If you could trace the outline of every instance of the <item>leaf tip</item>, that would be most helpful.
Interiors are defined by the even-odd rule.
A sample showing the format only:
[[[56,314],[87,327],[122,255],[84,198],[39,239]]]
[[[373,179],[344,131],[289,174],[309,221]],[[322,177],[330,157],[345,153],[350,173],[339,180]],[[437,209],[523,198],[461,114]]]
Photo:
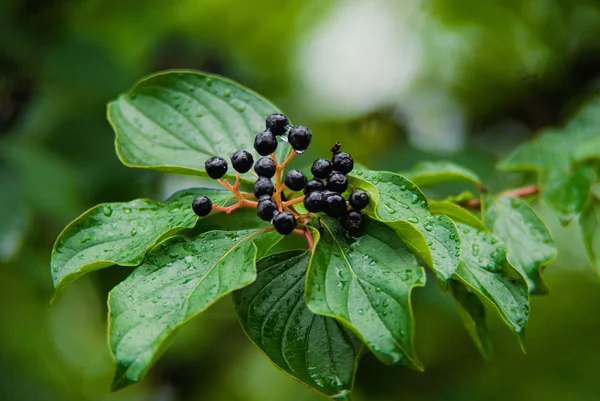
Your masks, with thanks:
[[[121,369],[117,368],[117,370],[110,386],[110,392],[115,392],[119,390],[123,389],[137,382],[137,380],[132,380],[127,377],[126,374],[123,373]]]

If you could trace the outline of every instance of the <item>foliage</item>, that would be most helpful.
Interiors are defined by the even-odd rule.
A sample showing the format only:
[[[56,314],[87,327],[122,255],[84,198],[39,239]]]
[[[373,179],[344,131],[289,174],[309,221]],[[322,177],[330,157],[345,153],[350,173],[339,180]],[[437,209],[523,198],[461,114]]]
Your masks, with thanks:
[[[463,167],[446,162],[427,163],[405,174],[358,169],[350,177],[350,188],[366,191],[372,200],[366,210],[369,218],[364,236],[354,238],[346,234],[335,219],[313,218],[310,229],[314,243],[308,250],[284,241],[257,218],[240,217],[236,228],[236,214],[211,216],[217,229],[205,229],[189,205],[196,194],[209,194],[222,206],[228,204],[230,192],[201,188],[176,193],[164,204],[146,199],[96,206],[69,225],[58,238],[52,254],[52,274],[56,291],[88,272],[114,265],[138,267],[109,293],[109,342],[117,367],[112,389],[118,389],[140,380],[160,357],[183,326],[223,296],[232,293],[240,320],[247,335],[278,367],[305,384],[333,398],[348,397],[363,345],[383,362],[423,369],[415,350],[411,291],[426,284],[424,265],[430,268],[443,291],[447,291],[455,302],[474,341],[485,357],[492,355],[483,305],[490,305],[522,342],[529,316],[530,295],[547,291],[540,272],[556,255],[556,248],[545,224],[522,197],[539,191],[544,202],[556,209],[565,225],[579,216],[585,243],[593,265],[598,271],[600,198],[596,187],[598,151],[596,128],[600,124],[599,101],[593,100],[563,128],[551,130],[514,151],[499,167],[512,171],[534,171],[539,176],[535,192],[514,190],[490,195],[478,175]],[[204,176],[203,161],[210,156],[251,147],[252,136],[261,130],[264,118],[277,108],[257,94],[227,79],[191,71],[172,71],[150,76],[109,104],[109,119],[117,136],[117,152],[121,161],[129,167]],[[482,192],[478,198],[462,200],[427,199],[419,187],[458,179],[474,183]]]

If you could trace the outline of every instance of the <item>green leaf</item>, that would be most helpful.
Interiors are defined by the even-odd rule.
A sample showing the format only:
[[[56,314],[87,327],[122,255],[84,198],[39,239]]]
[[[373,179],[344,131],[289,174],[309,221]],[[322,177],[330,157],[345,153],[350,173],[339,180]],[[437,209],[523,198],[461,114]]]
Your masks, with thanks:
[[[562,223],[566,225],[582,211],[588,198],[590,186],[595,179],[595,171],[589,166],[574,164],[578,148],[589,146],[590,141],[596,140],[598,132],[588,129],[587,124],[589,124],[589,110],[584,110],[564,129],[549,129],[535,139],[520,146],[500,164],[498,168],[508,171],[535,171],[540,175],[538,179],[543,198],[549,205],[559,212]]]
[[[545,225],[526,201],[517,198],[487,195],[482,197],[484,221],[493,234],[503,241],[508,246],[508,262],[517,269],[526,280],[531,293],[548,293],[547,288],[541,276],[540,270],[556,257],[557,251],[550,233]]]
[[[213,203],[223,205],[233,196],[228,190],[201,189],[192,189],[178,192],[165,202],[161,203],[146,199],[139,199],[124,203],[112,203],[102,204],[90,209],[66,227],[57,240],[53,249],[51,261],[51,270],[55,291],[54,297],[67,285],[84,274],[113,265],[134,266],[141,263],[147,251],[166,238],[186,228],[193,228],[199,217],[192,212],[191,203],[195,196],[202,194],[212,199]]]
[[[493,235],[485,231],[476,229],[461,223],[457,223],[463,248],[462,261],[456,273],[456,278],[490,302],[500,314],[503,319],[511,329],[521,336],[524,332],[529,312],[529,294],[527,284],[523,277],[508,263],[505,246]]]
[[[447,216],[432,216],[427,206],[427,201],[424,195],[413,183],[401,176],[393,173],[358,170],[354,174],[349,176],[350,185],[354,188],[359,188],[369,193],[371,200],[369,206],[365,209],[365,213],[395,229],[398,234],[411,249],[420,256],[427,265],[432,268],[438,278],[443,282],[448,281],[454,273],[460,261],[460,243],[455,225]]]
[[[312,253],[298,250],[269,256],[257,262],[257,279],[253,284],[235,292],[234,296],[237,312],[244,330],[251,340],[281,369],[303,383],[331,397],[340,397],[352,391],[354,376],[363,345],[357,337],[333,318],[316,315],[309,310],[304,299],[304,285],[306,273]]]
[[[463,223],[482,230],[486,230],[486,228],[481,220],[466,209],[455,203],[447,201],[438,201],[430,199],[428,202],[431,213],[435,215],[445,215],[449,217],[454,221]]]
[[[483,357],[487,360],[491,359],[492,355],[492,345],[488,336],[488,330],[485,318],[485,306],[477,295],[470,289],[459,281],[453,280],[450,284],[450,294],[458,309],[465,326]]]
[[[119,158],[127,167],[142,168],[177,173],[205,176],[204,163],[210,156],[221,156],[226,158],[237,149],[250,150],[257,157],[253,147],[254,136],[265,129],[265,117],[279,109],[256,93],[228,79],[199,72],[182,70],[157,73],[141,80],[127,93],[123,94],[108,105],[108,118],[116,134],[116,147]],[[281,142],[276,152],[281,161],[290,149],[285,142]],[[253,176],[248,172],[245,177],[249,179]],[[230,169],[230,174],[236,174]]]
[[[594,199],[586,208],[580,217],[579,221],[586,250],[592,267],[597,275],[600,276],[600,202],[598,199]]]
[[[483,186],[482,181],[477,174],[462,166],[449,161],[426,161],[417,164],[410,170],[402,174],[418,186],[422,186],[452,181],[459,181],[461,180],[470,182],[480,188]]]
[[[422,366],[415,353],[413,341],[414,329],[411,301],[411,292],[414,287],[423,286],[426,278],[422,268],[394,231],[380,222],[369,220],[364,235],[359,238],[348,237],[336,220],[322,218],[323,232],[316,246],[313,258],[308,270],[306,282],[306,299],[309,309],[317,314],[336,318],[355,332],[378,358],[387,363],[403,363],[420,370]]]
[[[171,238],[150,252],[144,262],[130,276],[111,291],[108,299],[110,324],[109,331],[110,348],[118,368],[111,389],[120,389],[141,379],[171,343],[180,328],[223,296],[252,282],[256,277],[255,261],[262,256],[282,237],[277,232],[260,230],[244,230],[240,231],[213,231],[205,233],[192,240],[182,237]]]

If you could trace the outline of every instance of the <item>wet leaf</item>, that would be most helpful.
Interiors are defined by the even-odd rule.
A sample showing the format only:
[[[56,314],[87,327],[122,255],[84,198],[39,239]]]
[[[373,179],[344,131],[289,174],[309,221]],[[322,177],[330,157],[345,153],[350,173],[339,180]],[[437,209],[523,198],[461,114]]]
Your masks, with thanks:
[[[488,330],[485,318],[485,306],[476,294],[469,288],[459,281],[453,280],[450,284],[450,294],[456,305],[466,327],[474,342],[484,358],[488,361],[492,356],[492,345],[488,335]]]
[[[265,129],[265,117],[278,110],[274,105],[253,91],[225,78],[194,71],[164,71],[142,79],[127,93],[123,94],[108,105],[108,117],[116,134],[116,147],[119,158],[126,166],[178,173],[205,176],[204,163],[211,156],[220,156],[229,160],[229,155],[240,148],[253,152],[256,161],[259,156],[254,152],[253,143],[255,135]],[[281,161],[291,148],[281,142],[276,152]],[[229,174],[236,175],[230,165]],[[248,173],[244,176],[249,180],[253,177]]]
[[[482,181],[476,173],[458,164],[448,161],[424,161],[416,165],[410,170],[402,174],[416,185],[421,186],[451,181],[468,181],[479,187],[482,187]]]
[[[385,223],[396,230],[405,243],[435,272],[437,277],[443,282],[448,281],[454,273],[460,260],[460,243],[454,222],[446,216],[433,216],[428,208],[426,199],[422,192],[411,182],[399,175],[392,173],[359,170],[349,177],[350,185],[354,188],[359,188],[369,193],[371,200],[364,212],[370,216]]]
[[[191,189],[175,193],[170,199],[163,203],[147,199],[139,199],[124,203],[113,203],[101,204],[89,210],[66,227],[57,240],[52,253],[51,270],[56,296],[66,285],[85,274],[111,265],[134,266],[141,263],[147,251],[166,238],[186,228],[194,227],[199,218],[191,210],[191,203],[195,196],[203,194],[211,198],[214,204],[224,204],[232,197],[231,192],[225,190],[203,189]]]
[[[415,353],[413,340],[414,334],[414,326],[411,303],[411,292],[413,288],[424,285],[425,279],[423,268],[419,266],[414,256],[405,246],[394,230],[377,221],[369,220],[364,235],[358,238],[349,237],[336,220],[322,218],[323,232],[314,252],[314,256],[308,270],[306,284],[306,298],[309,309],[317,314],[336,318],[356,333],[375,355],[381,360],[387,363],[403,363],[420,370],[422,366]]]
[[[149,253],[143,264],[136,268],[130,276],[109,293],[109,317],[110,321],[109,336],[110,348],[118,368],[112,385],[113,390],[125,387],[141,379],[171,343],[178,331],[189,321],[225,295],[254,281],[256,274],[255,263],[258,257],[262,257],[281,237],[277,232],[260,230],[245,230],[241,231],[213,231],[204,233],[192,240],[182,237],[173,237],[163,243]]]
[[[438,201],[430,199],[428,202],[431,213],[435,215],[445,215],[449,217],[454,221],[463,223],[479,229],[485,230],[486,228],[480,219],[468,210],[455,203],[447,201]]]
[[[491,302],[503,319],[512,330],[521,336],[524,332],[529,313],[529,294],[526,280],[508,263],[505,245],[490,233],[457,222],[463,249],[462,260],[455,277],[481,296]]]
[[[484,219],[486,225],[492,233],[504,242],[508,248],[508,260],[511,265],[516,268],[527,281],[531,293],[548,293],[547,288],[541,276],[541,269],[553,260],[558,253],[548,229],[528,203],[521,199],[499,196],[486,195],[482,198]]]
[[[254,283],[234,293],[234,299],[238,315],[245,332],[256,345],[281,369],[303,383],[329,396],[340,397],[351,391],[357,364],[363,345],[357,337],[333,318],[316,315],[309,310],[304,299],[304,286],[307,269],[312,253],[298,250],[269,256],[257,262],[257,278]]]

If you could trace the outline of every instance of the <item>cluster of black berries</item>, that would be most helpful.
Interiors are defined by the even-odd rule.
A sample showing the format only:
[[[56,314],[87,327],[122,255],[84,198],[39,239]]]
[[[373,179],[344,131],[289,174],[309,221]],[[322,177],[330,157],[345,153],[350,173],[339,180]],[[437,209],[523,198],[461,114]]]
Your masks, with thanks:
[[[256,204],[258,217],[266,221],[270,221],[278,232],[284,235],[292,233],[297,226],[296,217],[300,215],[290,206],[284,205],[287,200],[283,192],[278,195],[279,204],[273,197],[277,190],[271,180],[277,172],[277,164],[271,156],[278,146],[277,136],[288,142],[296,153],[303,153],[311,143],[312,133],[308,128],[300,125],[291,126],[287,117],[279,113],[275,113],[266,118],[266,130],[255,136],[254,148],[262,157],[255,162],[251,153],[241,149],[231,155],[231,164],[238,173],[246,173],[254,166],[254,171],[258,177],[253,189],[254,195],[258,201]],[[369,202],[369,196],[361,190],[355,190],[351,193],[347,202],[341,195],[348,189],[348,180],[346,175],[352,171],[355,162],[350,154],[340,151],[341,144],[335,143],[330,160],[320,158],[314,161],[311,170],[313,177],[309,181],[301,170],[293,169],[287,171],[284,181],[286,187],[292,192],[304,191],[303,203],[306,210],[312,213],[325,212],[329,217],[339,218],[343,227],[353,236],[359,236],[364,228],[365,218],[360,212]],[[224,176],[228,168],[227,162],[223,158],[216,156],[207,160],[205,164],[206,173],[212,178],[219,179]],[[199,196],[193,200],[192,208],[198,216],[207,216],[213,208],[211,200],[204,196]]]

